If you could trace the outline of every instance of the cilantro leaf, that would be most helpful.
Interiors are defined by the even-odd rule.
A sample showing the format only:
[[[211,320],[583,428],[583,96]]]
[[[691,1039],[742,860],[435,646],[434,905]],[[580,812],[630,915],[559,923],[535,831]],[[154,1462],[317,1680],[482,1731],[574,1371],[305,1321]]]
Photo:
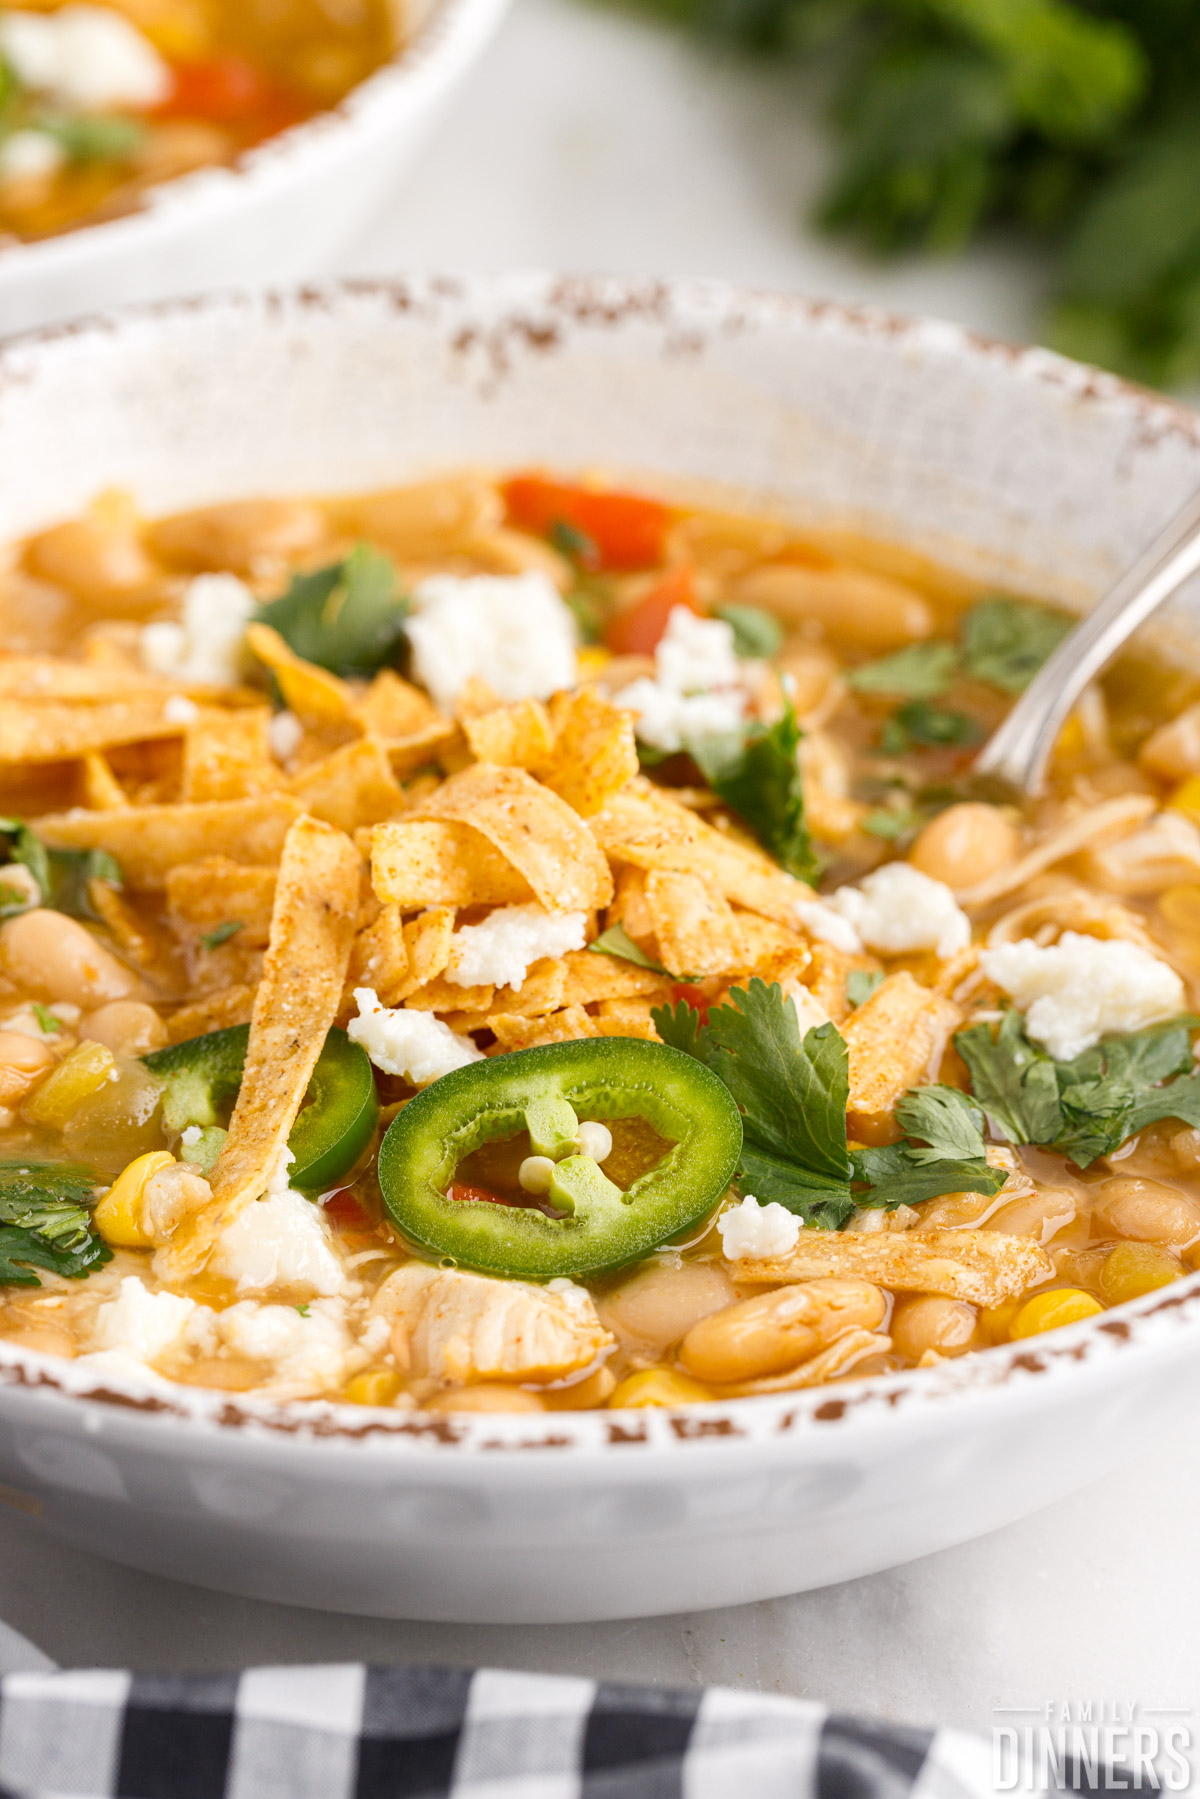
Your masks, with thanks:
[[[715,615],[733,628],[735,653],[741,658],[768,659],[776,655],[782,646],[785,635],[784,627],[775,615],[755,607],[737,604],[729,604],[715,608]]]
[[[1051,1144],[1062,1131],[1064,1122],[1058,1094],[1058,1084],[1053,1061],[1026,1038],[1022,1015],[1012,1010],[1006,1013],[994,1037],[988,1023],[980,1024],[955,1034],[955,1045],[970,1071],[974,1096],[1000,1136],[1014,1143]]]
[[[849,1003],[854,1009],[866,1002],[882,982],[884,977],[881,971],[872,972],[859,969],[849,971],[846,980],[846,992]]]
[[[881,739],[881,746],[887,754],[901,754],[912,747],[969,747],[982,741],[985,734],[983,728],[974,718],[958,710],[936,707],[924,701],[913,700],[898,709],[893,718],[886,723]]]
[[[942,1160],[967,1160],[984,1157],[983,1114],[971,1098],[957,1089],[941,1084],[930,1084],[907,1092],[894,1110],[897,1122],[908,1137],[923,1139],[923,1146],[914,1146],[908,1152],[914,1162],[923,1165]]]
[[[669,971],[649,957],[628,934],[623,925],[618,922],[607,929],[587,947],[590,951],[615,957],[662,975],[667,975]]]
[[[38,1267],[75,1280],[111,1259],[112,1250],[91,1228],[90,1214],[98,1182],[92,1171],[75,1164],[28,1164],[0,1163],[0,1285],[37,1286],[41,1284],[31,1268]]]
[[[859,1206],[892,1210],[901,1205],[915,1206],[937,1197],[956,1192],[980,1192],[994,1197],[1007,1178],[1005,1169],[992,1169],[982,1158],[949,1159],[942,1158],[926,1163],[916,1163],[911,1145],[896,1145],[855,1151],[853,1159],[855,1181],[870,1183],[870,1191],[855,1193],[855,1203]]]
[[[198,941],[207,950],[213,950],[230,939],[244,928],[243,920],[226,920],[210,931],[199,935]]]
[[[110,853],[99,849],[67,850],[48,847],[24,822],[15,818],[1,817],[0,835],[9,837],[11,861],[25,867],[37,882],[43,905],[78,918],[97,920],[99,916],[91,902],[89,888],[91,880],[101,880],[119,889],[123,884],[122,870]],[[0,917],[25,909],[26,902],[21,899],[0,907]]]
[[[703,1061],[727,1086],[743,1115],[743,1148],[738,1184],[765,1204],[776,1200],[811,1225],[840,1229],[854,1209],[849,1187],[850,1165],[845,1133],[848,1075],[846,1044],[832,1023],[812,1029],[801,1039],[796,1011],[779,986],[753,978],[747,990],[731,989],[729,1003],[710,1010],[707,1025],[700,1025],[699,1014],[685,1005],[654,1010],[653,1019],[663,1040]]]
[[[256,620],[276,630],[297,655],[340,676],[371,675],[394,657],[403,637],[409,601],[398,593],[396,571],[389,557],[367,543],[359,543],[344,560],[306,574],[294,575],[285,594],[259,607]]]
[[[120,115],[76,114],[45,112],[32,123],[34,127],[58,143],[72,161],[82,163],[129,160],[142,147],[146,138],[146,126],[139,120]]]
[[[63,1028],[62,1023],[46,1006],[38,1002],[34,1002],[32,1008],[40,1029],[45,1035],[61,1033]]]
[[[964,618],[961,630],[963,660],[968,673],[1008,694],[1020,694],[1067,634],[1074,628],[1075,620],[1056,609],[1033,602],[998,596],[977,601]]]
[[[1034,1143],[1060,1152],[1083,1169],[1152,1123],[1171,1117],[1200,1127],[1200,1074],[1193,1073],[1190,1031],[1199,1021],[1189,1015],[1126,1036],[1109,1038],[1069,1062],[1056,1062],[1027,1038],[1020,1013],[1007,1012],[994,1039],[987,1024],[956,1034],[955,1042],[970,1070],[975,1098],[1009,1141]]]
[[[902,696],[918,700],[930,700],[940,697],[949,688],[957,667],[957,652],[951,643],[939,640],[929,640],[912,644],[886,657],[860,666],[850,671],[847,677],[848,684],[858,692]]]
[[[782,715],[773,725],[753,724],[745,732],[690,742],[687,749],[714,791],[744,821],[785,870],[797,878],[813,883],[820,867],[805,821],[803,790],[797,752],[802,735],[789,700]]]

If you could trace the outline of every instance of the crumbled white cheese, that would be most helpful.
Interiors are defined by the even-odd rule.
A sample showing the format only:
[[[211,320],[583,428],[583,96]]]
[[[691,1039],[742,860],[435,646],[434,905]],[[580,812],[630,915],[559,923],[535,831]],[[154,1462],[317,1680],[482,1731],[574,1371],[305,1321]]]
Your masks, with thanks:
[[[74,3],[49,14],[12,10],[0,14],[0,52],[23,84],[42,92],[61,107],[91,111],[120,107],[144,109],[158,105],[172,93],[173,79],[169,67],[148,39],[123,14],[105,7]]]
[[[1070,1060],[1110,1033],[1133,1032],[1184,1011],[1187,1000],[1182,979],[1164,962],[1139,945],[1119,939],[1106,940],[1068,931],[1053,946],[1043,947],[1028,938],[983,952],[980,966],[1025,1015],[1026,1031],[1058,1060]]]
[[[346,1279],[328,1222],[319,1206],[287,1187],[269,1191],[267,1196],[244,1207],[219,1236],[210,1265],[214,1273],[234,1281],[239,1294],[266,1291],[277,1287],[306,1289],[328,1297],[342,1293]]]
[[[443,711],[450,712],[461,690],[472,676],[482,679],[501,700],[542,699],[576,684],[576,631],[573,616],[548,576],[537,571],[515,576],[432,576],[417,584],[412,594],[413,610],[407,625],[414,674]]]
[[[762,1259],[787,1255],[796,1247],[802,1227],[800,1219],[779,1203],[771,1202],[763,1207],[753,1195],[745,1195],[740,1204],[725,1211],[717,1220],[717,1227],[722,1239],[724,1255],[729,1259],[749,1258]]]
[[[19,902],[29,909],[41,906],[43,898],[40,885],[30,869],[21,863],[10,862],[0,865],[0,888],[6,909],[10,908]]]
[[[687,607],[675,606],[655,654],[656,676],[639,678],[615,695],[615,703],[637,715],[637,736],[649,746],[673,754],[691,740],[733,731],[743,723],[746,707],[742,667],[735,654],[733,629],[723,621],[700,618]]]
[[[181,1145],[186,1148],[192,1147],[200,1141],[202,1134],[201,1126],[193,1125],[186,1126],[181,1135]]]
[[[796,902],[794,909],[795,920],[812,939],[823,942],[844,953],[856,955],[863,952],[863,943],[855,927],[831,905],[817,898],[808,898]]]
[[[354,991],[360,1014],[346,1026],[349,1037],[364,1048],[372,1063],[384,1072],[404,1078],[415,1085],[424,1085],[458,1068],[484,1058],[469,1036],[457,1033],[429,1012],[405,1008],[383,1008],[373,989],[361,988]]]
[[[202,574],[191,579],[184,593],[181,622],[158,621],[142,627],[140,639],[141,658],[147,669],[189,683],[233,685],[241,678],[244,633],[258,606],[250,589],[233,574]]]
[[[145,1361],[156,1359],[181,1335],[196,1307],[195,1300],[164,1291],[151,1292],[137,1275],[122,1278],[118,1297],[99,1306],[94,1322],[93,1339],[95,1349],[124,1351]]]
[[[189,725],[198,719],[200,708],[184,694],[170,696],[164,705],[163,714],[165,721],[172,724]]]
[[[950,888],[901,861],[883,865],[865,877],[857,887],[843,886],[828,899],[828,905],[845,919],[869,948],[889,955],[930,949],[945,958],[970,945],[971,929],[968,917],[958,906]]]
[[[452,983],[463,986],[487,985],[520,987],[531,964],[544,957],[558,957],[584,947],[586,940],[587,916],[583,911],[552,913],[535,904],[498,907],[476,925],[464,926],[453,935],[445,976]]]
[[[741,690],[717,690],[712,692],[683,695],[648,677],[640,677],[614,696],[614,703],[637,716],[636,735],[646,744],[670,754],[682,748],[686,742],[739,729],[745,715],[745,697]]]
[[[274,713],[268,723],[267,731],[269,745],[273,756],[282,763],[287,763],[298,748],[303,737],[303,726],[295,714],[286,709]]]
[[[675,606],[670,613],[667,627],[655,651],[657,678],[662,685],[682,694],[702,692],[715,688],[740,686],[742,679],[742,669],[735,651],[733,629],[725,620],[700,617],[685,606]]]
[[[31,128],[15,131],[0,142],[0,181],[40,180],[54,175],[66,160],[67,153],[62,144],[48,132]]]
[[[189,1343],[201,1354],[210,1354],[222,1347],[270,1367],[271,1377],[264,1390],[293,1397],[336,1390],[368,1358],[355,1345],[348,1329],[345,1301],[334,1298],[318,1298],[300,1309],[293,1305],[265,1304],[245,1299],[215,1314],[203,1307],[204,1316],[198,1315],[188,1332]]]

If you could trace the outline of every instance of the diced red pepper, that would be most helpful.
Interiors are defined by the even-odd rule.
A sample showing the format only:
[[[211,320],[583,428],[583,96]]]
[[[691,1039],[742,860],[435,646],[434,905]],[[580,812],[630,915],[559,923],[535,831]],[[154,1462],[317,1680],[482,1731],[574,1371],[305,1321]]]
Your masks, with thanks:
[[[592,490],[528,474],[512,478],[502,487],[511,524],[540,535],[549,535],[556,524],[565,524],[589,540],[596,550],[595,567],[603,571],[627,571],[655,566],[663,560],[666,533],[671,520],[670,508],[657,501],[624,492]]]
[[[234,54],[222,54],[173,64],[174,87],[172,93],[155,109],[156,117],[201,120],[233,125],[274,118],[280,111],[282,95],[275,83],[250,60]],[[301,109],[288,106],[293,117],[281,117],[281,123],[293,123]]]
[[[373,1227],[373,1222],[354,1196],[347,1190],[343,1189],[334,1194],[324,1205],[323,1209],[330,1220],[341,1228],[348,1231],[370,1231]]]
[[[699,1013],[702,1024],[707,1024],[711,1001],[702,988],[688,984],[677,984],[672,987],[672,996],[676,1004],[686,1004]]]
[[[463,1182],[453,1182],[447,1190],[448,1199],[461,1202],[483,1202],[501,1205],[520,1205],[520,1201],[506,1199],[494,1192],[483,1187]]]
[[[694,572],[689,565],[680,565],[667,571],[641,600],[611,616],[605,627],[605,646],[616,654],[652,654],[666,631],[672,611],[680,605],[699,615],[703,611],[696,594]]]

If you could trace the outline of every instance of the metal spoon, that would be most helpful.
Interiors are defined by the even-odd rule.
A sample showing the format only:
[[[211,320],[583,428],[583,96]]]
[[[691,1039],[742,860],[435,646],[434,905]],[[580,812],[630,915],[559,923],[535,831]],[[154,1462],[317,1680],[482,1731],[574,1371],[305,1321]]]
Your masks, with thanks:
[[[979,754],[972,772],[1000,779],[1019,792],[1032,795],[1042,791],[1046,763],[1061,728],[1085,688],[1131,636],[1200,566],[1200,493],[1167,526],[1101,602],[1057,648]]]

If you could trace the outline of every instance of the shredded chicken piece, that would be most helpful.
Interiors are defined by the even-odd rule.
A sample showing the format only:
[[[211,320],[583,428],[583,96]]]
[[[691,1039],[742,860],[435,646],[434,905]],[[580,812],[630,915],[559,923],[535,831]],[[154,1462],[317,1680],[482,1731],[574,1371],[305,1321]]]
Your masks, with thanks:
[[[742,1259],[732,1264],[733,1278],[738,1285],[775,1284],[824,1277],[863,1278],[893,1290],[936,1293],[986,1306],[996,1305],[1053,1276],[1054,1266],[1047,1253],[1031,1241],[985,1230],[943,1230],[924,1232],[803,1232],[795,1249],[787,1256],[771,1259]]]
[[[971,910],[990,904],[1025,885],[1031,878],[1064,859],[1136,829],[1157,809],[1158,801],[1145,794],[1125,794],[1089,809],[1059,826],[1023,857],[968,889],[956,890],[955,897],[964,908]]]
[[[1028,938],[1043,946],[1056,941],[1063,931],[1074,930],[1100,938],[1129,940],[1161,957],[1162,950],[1147,931],[1143,919],[1123,905],[1064,878],[1050,876],[1037,883],[1037,894],[1004,914],[990,928],[986,941],[987,948]]]
[[[1083,861],[1083,874],[1103,889],[1129,896],[1155,894],[1171,884],[1195,882],[1200,875],[1200,832],[1195,823],[1178,811],[1165,810],[1149,820],[1142,828],[1109,844],[1090,850]]]
[[[795,1368],[779,1374],[726,1385],[713,1386],[714,1394],[720,1397],[742,1397],[801,1389],[819,1385],[843,1375],[869,1356],[887,1352],[893,1347],[890,1336],[855,1327],[840,1337],[832,1344]]]
[[[447,1382],[548,1381],[582,1371],[615,1343],[615,1338],[601,1325],[589,1293],[569,1282],[553,1282],[546,1286],[434,1267],[412,1260],[385,1280],[372,1302],[372,1312],[403,1323],[410,1341],[413,1374]]]

